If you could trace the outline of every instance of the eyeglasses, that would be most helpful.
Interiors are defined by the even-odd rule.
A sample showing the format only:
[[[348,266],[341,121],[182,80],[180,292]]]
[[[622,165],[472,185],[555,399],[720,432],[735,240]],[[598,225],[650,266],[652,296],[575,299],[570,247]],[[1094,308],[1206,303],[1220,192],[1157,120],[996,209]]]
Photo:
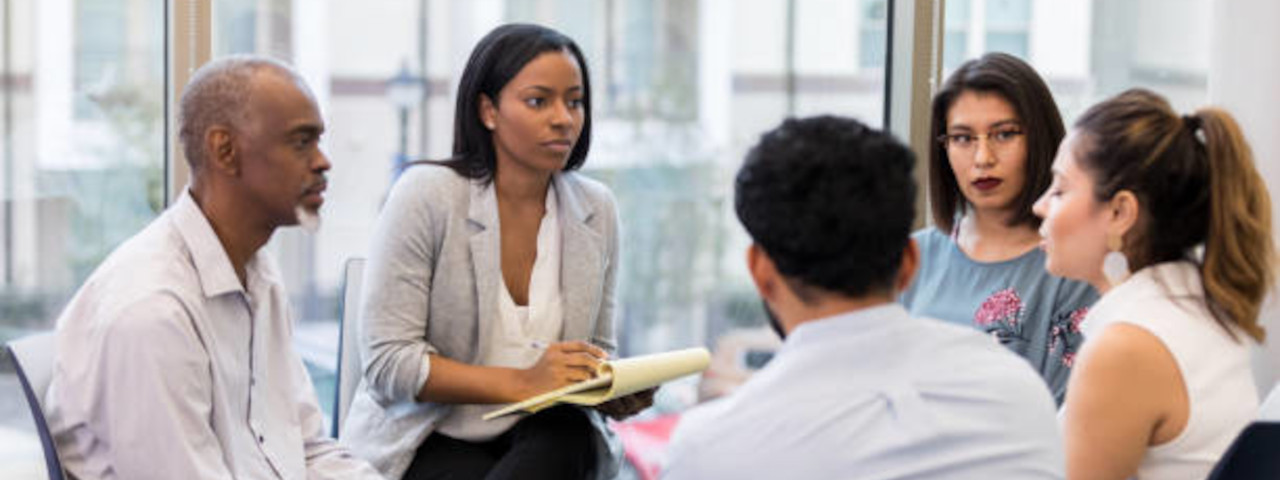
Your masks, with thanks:
[[[985,134],[967,133],[943,134],[936,139],[951,153],[966,155],[971,155],[976,152],[979,141],[985,140],[989,141],[988,146],[995,151],[1004,151],[1016,144],[1024,133],[1019,127],[1003,127],[991,131]]]

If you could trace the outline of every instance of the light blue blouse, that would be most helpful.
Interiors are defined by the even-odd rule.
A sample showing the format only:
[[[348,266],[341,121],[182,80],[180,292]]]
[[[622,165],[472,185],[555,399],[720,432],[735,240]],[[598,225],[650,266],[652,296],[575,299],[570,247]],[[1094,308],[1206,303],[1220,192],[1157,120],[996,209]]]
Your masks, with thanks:
[[[1004,345],[1030,362],[1045,380],[1059,405],[1064,399],[1067,381],[1076,352],[1083,340],[1080,326],[1088,307],[1099,297],[1094,289],[1085,283],[1056,277],[1045,272],[1045,253],[1037,248],[1016,258],[1000,262],[983,263],[970,259],[949,236],[932,227],[912,234],[921,251],[921,266],[913,283],[903,294],[901,300],[913,316],[934,318],[957,324],[970,326],[995,336]]]

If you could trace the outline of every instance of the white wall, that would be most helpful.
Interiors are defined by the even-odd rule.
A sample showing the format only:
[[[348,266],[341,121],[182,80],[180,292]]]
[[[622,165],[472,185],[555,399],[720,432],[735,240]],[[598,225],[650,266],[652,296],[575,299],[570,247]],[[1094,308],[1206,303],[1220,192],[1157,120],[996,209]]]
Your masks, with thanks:
[[[305,28],[301,21],[307,17],[306,9],[329,9],[333,17],[322,27],[330,37],[329,41],[333,57],[331,74],[340,76],[388,78],[399,70],[402,61],[408,61],[411,69],[417,70],[417,26],[418,2],[406,0],[364,0],[359,2],[341,0],[323,2],[324,6],[316,5],[294,10],[294,29]],[[297,45],[295,51],[307,49],[308,45]]]
[[[1045,77],[1068,78],[1083,78],[1090,76],[1090,51],[1092,38],[1090,32],[1092,9],[1092,2],[1066,2],[1054,0],[1037,0],[1032,5],[1032,13],[1029,44],[1029,55],[1038,72]]]
[[[1210,47],[1212,60],[1209,78],[1210,102],[1224,107],[1232,113],[1243,127],[1247,139],[1251,144],[1258,167],[1270,190],[1273,213],[1272,225],[1280,225],[1280,163],[1280,92],[1280,34],[1280,30],[1274,27],[1280,23],[1280,3],[1273,0],[1218,0],[1213,7],[1213,25]],[[1280,313],[1274,292],[1260,319],[1270,334],[1270,339],[1255,357],[1255,374],[1264,395],[1280,375]]]
[[[1167,69],[1177,72],[1200,71],[1209,66],[1210,44],[1186,41],[1187,37],[1200,32],[1188,32],[1185,26],[1205,25],[1203,19],[1211,15],[1212,3],[1199,0],[1137,0],[1137,14],[1141,17],[1133,20],[1137,32],[1134,38],[1141,39],[1135,45],[1131,58],[1135,65],[1145,68]],[[1253,0],[1245,0],[1246,5]],[[1216,3],[1226,3],[1220,0]]]

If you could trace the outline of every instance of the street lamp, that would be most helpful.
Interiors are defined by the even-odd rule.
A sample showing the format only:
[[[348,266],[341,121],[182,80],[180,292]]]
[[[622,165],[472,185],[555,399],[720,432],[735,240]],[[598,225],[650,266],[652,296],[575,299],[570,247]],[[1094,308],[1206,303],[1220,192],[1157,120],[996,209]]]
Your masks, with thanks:
[[[425,90],[423,79],[410,73],[407,62],[403,62],[397,74],[388,81],[386,91],[387,98],[397,109],[399,116],[399,141],[397,153],[393,161],[393,176],[397,176],[408,159],[407,153],[408,135],[408,118],[410,109],[418,105],[421,101]]]

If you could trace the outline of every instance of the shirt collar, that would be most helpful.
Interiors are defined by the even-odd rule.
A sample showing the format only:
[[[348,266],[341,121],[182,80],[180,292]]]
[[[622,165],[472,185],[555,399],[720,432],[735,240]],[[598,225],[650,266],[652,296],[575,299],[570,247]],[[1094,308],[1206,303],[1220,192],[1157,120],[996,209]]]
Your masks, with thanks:
[[[839,339],[909,320],[910,316],[903,306],[895,302],[855,310],[807,322],[794,329],[788,336],[781,352],[811,344],[821,343],[830,339]]]
[[[174,224],[191,254],[203,293],[208,298],[214,297],[233,292],[245,292],[239,280],[228,256],[206,215],[195,201],[188,187],[172,208]],[[254,256],[245,267],[251,286],[260,274],[257,267],[259,253]]]

